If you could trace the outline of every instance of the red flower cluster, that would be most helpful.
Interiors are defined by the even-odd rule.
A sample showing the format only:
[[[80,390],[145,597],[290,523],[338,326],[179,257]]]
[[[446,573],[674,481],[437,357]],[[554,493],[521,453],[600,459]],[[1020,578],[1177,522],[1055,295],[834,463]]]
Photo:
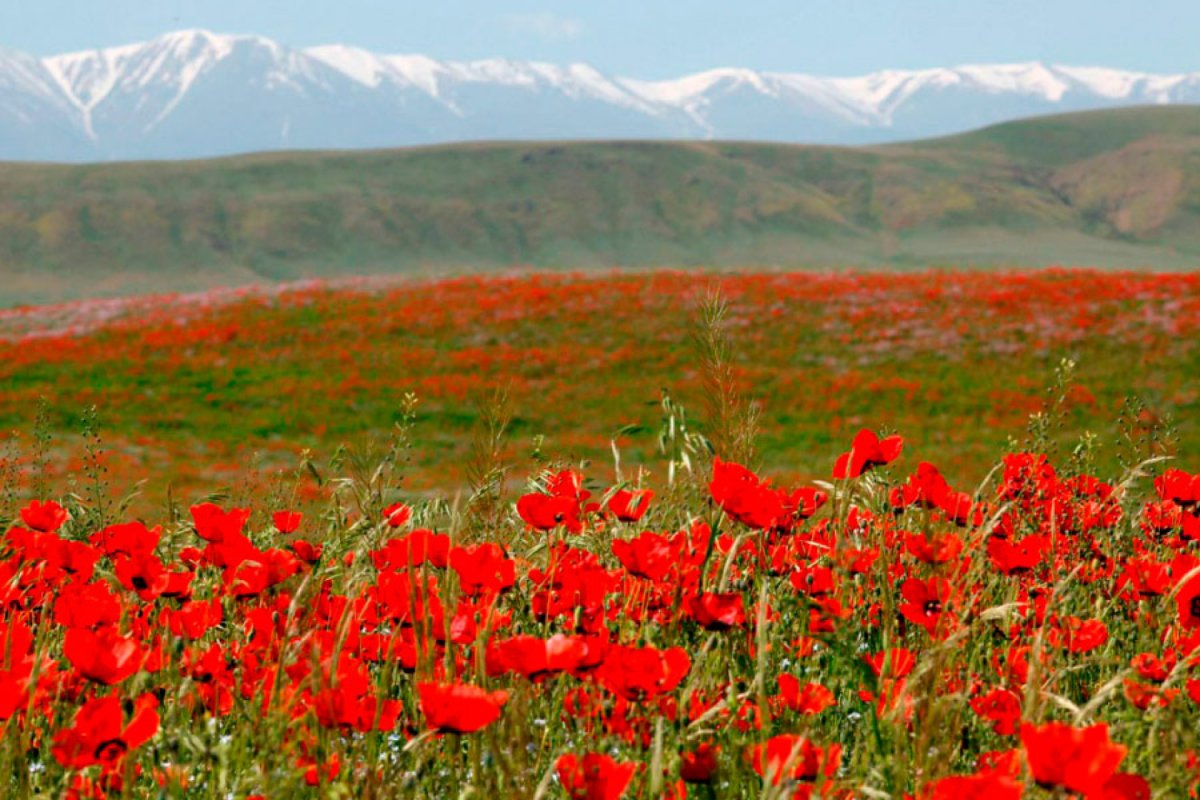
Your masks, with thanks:
[[[827,500],[826,492],[817,489],[801,487],[793,490],[775,489],[744,466],[722,461],[718,457],[714,462],[712,479],[709,486],[713,501],[734,519],[751,528],[765,530],[776,528],[787,529],[812,516]]]
[[[1139,502],[1134,485],[1059,470],[1040,454],[1011,453],[976,497],[960,494],[928,463],[892,486],[881,467],[900,456],[900,439],[857,435],[829,489],[780,489],[744,466],[714,459],[710,481],[673,486],[656,505],[651,489],[613,487],[594,503],[581,471],[552,470],[508,510],[437,530],[439,505],[385,503],[369,491],[320,513],[196,504],[181,523],[110,522],[77,500],[36,502],[15,510],[0,553],[0,720],[7,750],[23,758],[22,780],[48,796],[101,798],[216,789],[212,759],[228,758],[240,787],[271,797],[273,780],[297,790],[420,785],[432,797],[473,781],[499,796],[552,790],[573,798],[670,797],[728,791],[730,796],[855,797],[868,784],[919,800],[1037,797],[1041,791],[1102,800],[1179,796],[1200,789],[1200,744],[1193,735],[1200,690],[1200,541],[1190,535],[1196,478],[1172,469]],[[1162,759],[1126,758],[1153,742]],[[316,542],[311,519],[329,533]]]

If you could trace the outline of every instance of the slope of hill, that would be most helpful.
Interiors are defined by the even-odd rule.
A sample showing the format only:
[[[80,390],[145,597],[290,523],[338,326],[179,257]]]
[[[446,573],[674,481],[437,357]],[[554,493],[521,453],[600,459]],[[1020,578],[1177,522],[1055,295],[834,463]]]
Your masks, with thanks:
[[[708,139],[849,144],[891,142],[952,133],[1033,115],[1148,104],[1200,103],[1200,72],[1165,74],[1041,63],[977,64],[914,70],[886,70],[845,78],[722,67],[658,82],[608,74],[587,63],[559,64],[501,59],[442,61],[417,54],[381,54],[339,44],[300,49],[260,36],[183,29],[141,43],[42,57],[0,50],[0,159],[78,162],[159,158],[200,158],[259,151],[396,147],[480,140],[633,139]]]
[[[1100,266],[1192,267],[1200,256],[1200,109],[1171,107],[1106,111],[1022,121],[940,140],[857,149],[732,143],[495,143],[370,152],[274,153],[209,161],[75,166],[0,164],[0,302],[13,303],[142,291],[184,290],[257,281],[349,274],[491,269],[518,266],[557,268],[672,266],[740,267],[1090,264]]]

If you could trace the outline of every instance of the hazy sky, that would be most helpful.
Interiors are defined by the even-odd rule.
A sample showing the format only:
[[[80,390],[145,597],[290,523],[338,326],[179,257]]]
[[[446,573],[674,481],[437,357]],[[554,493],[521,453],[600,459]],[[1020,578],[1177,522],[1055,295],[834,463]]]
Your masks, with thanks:
[[[418,52],[441,58],[469,59],[498,56],[559,62],[586,61],[617,75],[660,78],[717,66],[736,66],[831,75],[854,74],[887,67],[906,68],[1039,59],[1077,65],[1093,64],[1151,71],[1200,71],[1200,0],[741,0],[542,0],[538,2],[335,0],[3,0],[0,4],[0,44],[42,55],[142,40],[170,30],[199,27],[227,33],[259,33],[296,47],[341,41],[381,52]]]

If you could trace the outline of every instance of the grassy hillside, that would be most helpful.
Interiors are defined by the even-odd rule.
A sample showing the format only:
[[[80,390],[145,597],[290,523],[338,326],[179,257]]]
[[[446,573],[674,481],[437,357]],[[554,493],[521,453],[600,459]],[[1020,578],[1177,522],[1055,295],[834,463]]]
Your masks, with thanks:
[[[859,149],[730,143],[500,143],[369,152],[264,154],[210,161],[75,166],[0,164],[0,302],[10,303],[139,291],[186,290],[241,282],[397,271],[485,270],[516,265],[581,268],[601,266],[1022,265],[1065,263],[1117,266],[1185,267],[1199,263],[1200,108],[1176,107],[1094,112],[1011,123],[956,137],[909,144]]]

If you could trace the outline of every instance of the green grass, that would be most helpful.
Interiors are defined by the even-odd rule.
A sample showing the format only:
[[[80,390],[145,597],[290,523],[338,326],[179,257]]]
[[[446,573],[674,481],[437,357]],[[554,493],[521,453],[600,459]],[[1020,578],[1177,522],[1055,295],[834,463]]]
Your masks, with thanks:
[[[1200,109],[1174,107],[1095,112],[1011,123],[956,137],[909,144],[859,149],[734,143],[491,143],[385,151],[264,154],[210,161],[73,166],[0,164],[0,304],[151,291],[193,290],[242,283],[352,274],[471,272],[518,265],[543,268],[795,266],[1040,265],[1062,263],[1104,266],[1182,268],[1198,263]]]

